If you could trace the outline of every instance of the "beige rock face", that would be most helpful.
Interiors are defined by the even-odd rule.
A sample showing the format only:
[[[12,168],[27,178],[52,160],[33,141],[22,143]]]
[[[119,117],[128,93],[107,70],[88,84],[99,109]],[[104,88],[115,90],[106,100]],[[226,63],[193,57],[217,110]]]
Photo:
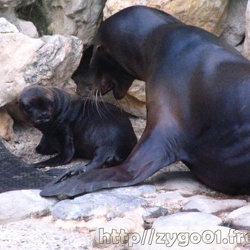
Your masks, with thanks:
[[[238,48],[243,44],[241,44],[244,39],[245,33],[245,18],[246,8],[248,0],[231,0],[229,6],[228,14],[224,29],[222,34],[221,37],[223,39],[227,42],[232,46],[237,47],[240,51],[242,50]]]
[[[18,7],[19,7],[23,6],[28,5],[34,2],[36,0],[1,0],[0,3],[0,8]]]
[[[160,0],[107,0],[106,5],[104,11],[104,17],[106,18],[111,15],[126,7],[133,5],[144,5],[160,9],[176,17],[184,22],[184,23],[197,26],[205,29],[217,35],[221,35],[225,21],[227,16],[228,0],[215,0],[211,1],[203,0],[168,0],[164,1]]]
[[[63,87],[78,65],[81,55],[81,41],[75,37],[64,37],[59,35],[43,37],[39,39],[33,39],[20,33],[0,33],[0,76],[1,80],[0,85],[0,107],[14,100],[19,92],[26,86],[35,84],[52,85]]]
[[[48,31],[52,34],[61,34],[74,35],[81,39],[84,45],[90,45],[93,39],[96,30],[99,24],[102,19],[102,12],[104,5],[104,0],[71,0],[73,1],[63,0],[60,1],[56,0],[51,1],[44,1],[43,4],[44,9],[43,10],[47,18],[48,24]]]
[[[13,120],[10,116],[4,109],[0,108],[0,137],[1,137],[6,140],[10,140],[13,130],[12,131],[14,121]]]

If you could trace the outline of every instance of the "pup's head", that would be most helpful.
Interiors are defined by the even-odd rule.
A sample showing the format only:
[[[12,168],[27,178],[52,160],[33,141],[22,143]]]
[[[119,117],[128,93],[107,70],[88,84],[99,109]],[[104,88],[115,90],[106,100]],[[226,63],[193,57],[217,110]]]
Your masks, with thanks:
[[[20,94],[18,100],[19,109],[25,120],[30,123],[34,126],[37,126],[49,123],[53,118],[54,98],[52,91],[44,87],[38,86],[29,86],[31,87],[26,87]]]

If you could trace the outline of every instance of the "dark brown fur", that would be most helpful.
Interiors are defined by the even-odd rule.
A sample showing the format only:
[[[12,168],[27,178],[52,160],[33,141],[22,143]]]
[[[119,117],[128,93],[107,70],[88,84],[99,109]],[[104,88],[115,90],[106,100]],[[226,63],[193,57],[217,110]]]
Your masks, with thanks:
[[[81,170],[85,172],[97,168],[101,168],[103,165],[112,166],[122,163],[132,150],[137,140],[130,121],[122,111],[113,105],[105,103],[98,103],[98,107],[91,101],[71,95],[60,89],[52,87],[48,88],[37,86],[32,86],[24,89],[21,93],[19,99],[19,107],[21,112],[27,121],[42,132],[43,136],[39,144],[36,148],[36,151],[41,154],[51,154],[58,153],[58,155],[35,165],[35,167],[40,168],[47,166],[56,166],[65,164],[70,162],[75,155],[82,158],[91,159],[91,162],[85,166],[81,166]]]

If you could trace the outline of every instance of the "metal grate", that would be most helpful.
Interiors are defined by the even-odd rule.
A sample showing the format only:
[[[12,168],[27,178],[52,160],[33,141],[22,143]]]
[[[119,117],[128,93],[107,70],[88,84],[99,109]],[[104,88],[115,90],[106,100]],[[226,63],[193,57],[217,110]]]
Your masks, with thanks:
[[[54,179],[51,177],[42,172],[41,172],[29,165],[24,162],[19,158],[10,153],[4,146],[2,141],[0,139],[0,193],[12,190],[29,189],[40,189]]]

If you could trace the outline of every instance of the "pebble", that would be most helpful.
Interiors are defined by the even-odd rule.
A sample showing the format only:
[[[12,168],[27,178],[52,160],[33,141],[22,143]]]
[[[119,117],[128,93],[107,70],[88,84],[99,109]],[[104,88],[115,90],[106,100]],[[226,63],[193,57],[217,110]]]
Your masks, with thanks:
[[[110,212],[116,215],[121,215],[126,212],[131,211],[143,206],[145,206],[149,203],[145,200],[131,195],[123,194],[116,194],[115,192],[103,191],[92,193],[81,196],[72,200],[63,200],[56,204],[52,210],[52,215],[54,219],[72,220],[72,219],[76,220],[87,219],[98,216],[105,216]]]
[[[145,221],[149,221],[147,220],[158,218],[162,216],[166,216],[168,213],[167,209],[166,209],[162,207],[149,207],[151,208],[146,208],[143,213],[142,216],[144,220]]]
[[[142,215],[142,217],[144,221],[144,228],[147,229],[151,228],[153,223],[154,222],[156,218],[158,218],[162,216],[166,216],[168,214],[168,210],[162,207],[150,207],[145,209]]]
[[[156,229],[162,228],[162,229],[171,227],[176,226],[188,226],[194,224],[197,226],[216,226],[221,224],[222,220],[218,217],[214,215],[205,213],[197,212],[180,212],[182,213],[178,213],[166,216],[161,217],[155,220],[153,224],[153,228],[158,228]]]
[[[47,199],[43,198],[39,195],[40,190],[18,190],[16,191],[12,191],[0,193],[0,224],[5,224],[16,221],[23,220],[32,216],[44,216],[50,213],[51,209],[59,200],[52,198]]]
[[[209,213],[214,214],[220,212],[227,211],[231,211],[246,205],[248,201],[236,199],[226,199],[220,200],[218,199],[216,200],[212,198],[205,196],[198,195],[193,197],[192,197],[189,202],[188,202],[183,206],[182,211],[197,211],[205,213]]]
[[[230,226],[237,229],[246,230],[250,231],[250,205],[248,205],[237,209],[232,212],[228,214],[227,219],[227,221],[229,221]],[[249,236],[250,238],[250,233]]]
[[[248,214],[250,213],[250,205],[246,205],[248,206],[243,206],[240,208],[239,208],[228,214],[227,218],[230,220],[234,219],[235,218],[236,218],[241,215]]]
[[[182,194],[185,194],[190,195],[190,191],[192,193],[207,193],[211,192],[211,189],[210,189],[201,183],[196,179],[194,177],[192,173],[188,171],[175,171],[171,172],[161,173],[161,175],[157,175],[153,180],[154,182],[159,183],[157,186],[158,188],[162,188],[165,190],[173,191],[176,190],[181,191]]]
[[[174,203],[187,203],[190,199],[185,197],[177,191],[166,191],[168,192],[161,193],[155,197],[152,201],[152,205],[153,204],[157,206],[163,206],[167,204]]]
[[[231,221],[231,226],[236,229],[242,230],[246,230],[250,232],[250,213],[246,213],[248,214],[242,214],[238,216]],[[250,240],[250,236],[249,234],[249,238]]]
[[[156,187],[153,185],[138,185],[140,186],[125,187],[112,189],[112,191],[110,192],[117,194],[125,194],[135,196],[145,197],[149,197],[154,194],[155,194],[156,190]]]

